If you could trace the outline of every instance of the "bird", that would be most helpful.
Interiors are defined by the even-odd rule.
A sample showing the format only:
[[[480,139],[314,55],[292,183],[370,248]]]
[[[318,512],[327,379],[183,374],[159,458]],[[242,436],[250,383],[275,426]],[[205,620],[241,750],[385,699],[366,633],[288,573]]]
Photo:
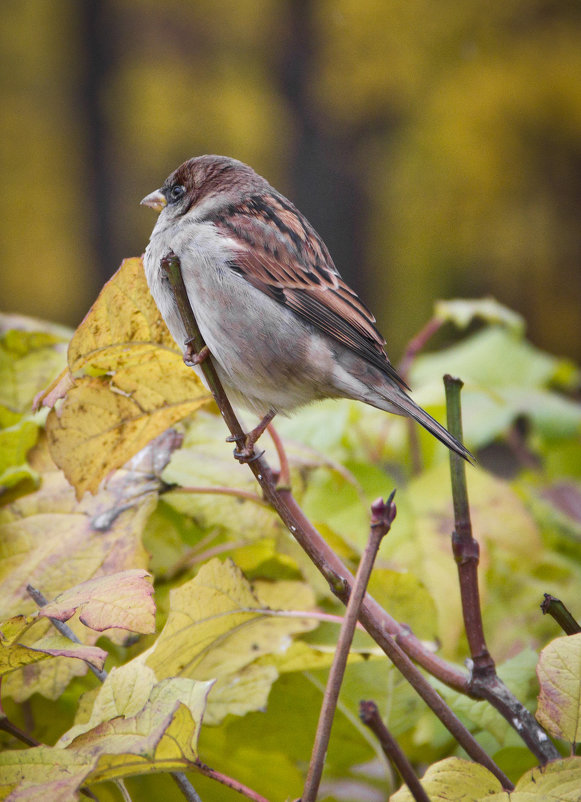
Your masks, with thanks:
[[[245,163],[226,156],[204,155],[187,160],[171,173],[160,188],[144,197],[140,203],[159,213],[144,255],[144,269],[149,288],[163,319],[189,365],[199,364],[209,351],[228,398],[235,407],[246,407],[262,419],[234,452],[242,463],[256,458],[254,445],[277,413],[288,415],[301,406],[326,398],[351,398],[394,414],[411,417],[455,453],[471,462],[471,452],[409,396],[409,387],[390,362],[373,314],[341,277],[322,238],[296,206]],[[208,351],[192,355],[187,333],[162,262],[171,252],[179,258],[188,299]]]

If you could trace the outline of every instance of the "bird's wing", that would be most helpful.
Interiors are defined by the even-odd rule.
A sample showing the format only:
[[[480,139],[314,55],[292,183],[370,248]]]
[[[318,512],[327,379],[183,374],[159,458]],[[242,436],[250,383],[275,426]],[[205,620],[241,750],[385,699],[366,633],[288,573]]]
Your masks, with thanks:
[[[386,374],[399,385],[408,389],[389,361],[384,349],[385,341],[375,326],[375,317],[341,278],[323,241],[303,215],[284,197],[273,191],[266,196],[262,193],[250,197],[235,206],[231,206],[209,218],[223,234],[239,244],[228,265],[255,287],[367,361]]]

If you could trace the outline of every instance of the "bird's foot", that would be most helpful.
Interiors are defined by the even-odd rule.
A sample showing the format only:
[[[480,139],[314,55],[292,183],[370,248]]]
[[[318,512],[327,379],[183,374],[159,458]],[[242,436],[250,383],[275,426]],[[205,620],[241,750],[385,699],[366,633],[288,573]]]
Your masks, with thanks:
[[[183,356],[183,361],[187,366],[192,367],[199,365],[206,360],[210,353],[208,348],[205,344],[199,352],[195,351],[192,340],[188,340],[185,344],[185,348]]]
[[[255,428],[246,434],[232,435],[226,438],[226,442],[234,442],[238,445],[234,452],[234,456],[241,464],[245,464],[253,462],[260,458],[264,453],[264,451],[256,453],[254,449],[256,443],[276,414],[274,410],[270,410]]]

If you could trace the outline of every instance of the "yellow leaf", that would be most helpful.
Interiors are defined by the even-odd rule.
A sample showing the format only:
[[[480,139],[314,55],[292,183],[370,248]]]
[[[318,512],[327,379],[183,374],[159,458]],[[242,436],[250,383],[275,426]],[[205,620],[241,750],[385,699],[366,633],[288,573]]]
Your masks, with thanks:
[[[557,638],[541,651],[537,671],[540,687],[540,692],[538,702],[537,719],[552,735],[572,743],[581,742],[581,634]]]
[[[165,626],[147,660],[158,677],[179,675],[205,679],[219,677],[242,668],[265,654],[283,651],[291,645],[290,634],[308,631],[316,627],[316,622],[305,619],[278,616],[260,602],[246,579],[232,561],[221,562],[215,558],[201,567],[196,577],[170,593],[170,613]]]
[[[78,499],[87,491],[96,492],[102,480],[113,470],[121,466],[158,434],[208,401],[210,397],[193,370],[184,365],[180,350],[166,328],[149,293],[140,259],[125,260],[114,276],[104,287],[92,308],[75,333],[69,346],[68,360],[74,383],[58,406],[51,411],[47,420],[47,433],[52,456],[76,489]],[[56,388],[67,388],[66,382]]]
[[[261,583],[259,593],[261,597],[268,597],[269,607],[258,596],[238,568],[229,560],[223,563],[214,559],[202,566],[196,577],[170,593],[170,613],[164,628],[145,660],[159,677],[180,675],[202,680],[216,679],[216,705],[213,706],[214,692],[210,695],[208,709],[214,724],[229,712],[235,713],[263,707],[271,685],[279,673],[270,666],[263,666],[260,670],[245,673],[246,668],[265,655],[285,653],[292,643],[291,635],[314,629],[318,623],[306,618],[284,615],[284,608],[288,609],[294,600],[300,609],[314,605],[313,593],[300,582]],[[245,702],[232,688],[238,683],[247,685]]]
[[[67,746],[44,747],[0,752],[0,797],[5,798],[12,791],[12,799],[44,802],[48,800],[71,801],[82,784],[152,772],[193,769],[197,758],[197,743],[207,695],[212,683],[201,683],[182,678],[171,678],[156,684],[141,708],[133,715],[117,715],[113,720],[106,720],[76,738]]]
[[[30,802],[66,802],[76,799],[76,791],[83,783],[95,760],[88,761],[85,756],[45,746],[27,749],[9,750],[0,753],[0,799],[6,799],[10,793],[10,799]]]
[[[502,787],[498,779],[487,769],[476,763],[454,757],[450,757],[434,764],[427,770],[421,781],[423,787],[432,802],[469,802],[473,800],[480,800],[492,794],[499,794],[499,802],[503,799],[509,802],[509,796],[502,792]],[[413,802],[413,797],[405,785],[396,793],[390,797],[390,802]]]
[[[133,716],[118,715],[114,718],[103,722],[73,739],[63,751],[98,757],[100,762],[87,780],[94,782],[153,771],[165,771],[188,768],[197,758],[197,742],[211,682],[198,682],[185,678],[168,678],[156,684],[140,710]]]
[[[90,370],[103,372],[137,362],[147,354],[162,349],[181,354],[160,315],[148,288],[140,258],[131,258],[123,261],[120,267],[113,276],[104,286],[97,299],[71,339],[68,352],[69,367],[73,373]],[[193,373],[183,363],[183,373]]]
[[[279,675],[278,668],[271,664],[252,663],[239,671],[221,677],[216,682],[209,697],[204,722],[209,725],[218,725],[228,715],[242,716],[249,712],[265,709],[272,684],[276,681]]]
[[[510,802],[545,802],[549,800],[553,802],[578,802],[581,797],[581,757],[577,756],[559,760],[552,761],[543,767],[537,767],[525,773],[518,782],[514,791],[510,795]],[[494,797],[484,802],[504,802],[506,795],[501,798]]]

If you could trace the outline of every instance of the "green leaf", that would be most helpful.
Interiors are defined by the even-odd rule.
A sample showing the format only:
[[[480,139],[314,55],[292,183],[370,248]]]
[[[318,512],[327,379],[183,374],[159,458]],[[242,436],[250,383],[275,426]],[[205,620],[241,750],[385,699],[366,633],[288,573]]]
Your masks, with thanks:
[[[175,484],[181,487],[205,488],[227,487],[257,496],[256,502],[239,497],[226,495],[218,496],[201,492],[169,492],[164,495],[164,502],[180,512],[192,517],[199,528],[210,529],[217,526],[227,531],[230,537],[249,541],[279,535],[284,528],[275,512],[261,503],[258,487],[250,471],[236,462],[232,456],[232,445],[225,442],[227,431],[221,417],[201,410],[188,424],[182,448],[174,452],[171,460],[162,475],[163,480],[171,485]],[[268,437],[265,433],[263,447],[270,451]]]
[[[440,300],[435,303],[435,318],[444,322],[453,322],[458,328],[465,328],[477,318],[482,320],[489,324],[500,324],[520,335],[524,334],[525,324],[522,316],[490,297],[476,299],[466,299]]]
[[[514,610],[522,605],[519,621],[521,627],[527,627],[537,621],[535,588],[531,588],[529,574],[542,558],[542,544],[538,528],[517,493],[506,483],[477,468],[467,468],[467,477],[473,532],[480,545],[480,564],[479,579],[484,618],[488,622],[498,620],[498,626],[489,623],[492,653],[504,655],[514,646],[514,631],[506,626],[506,603]],[[436,605],[437,619],[432,622],[434,633],[441,641],[444,655],[450,659],[464,659],[463,628],[457,568],[452,555],[451,534],[455,526],[450,493],[449,467],[442,462],[429,471],[425,471],[397,494],[398,517],[383,545],[380,553],[397,570],[407,570],[420,578]]]
[[[495,326],[486,328],[457,344],[434,354],[419,356],[414,363],[411,373],[412,383],[425,384],[435,380],[441,382],[442,376],[447,373],[460,377],[467,386],[474,385],[487,388],[491,391],[501,387],[532,388],[545,387],[559,372],[562,360],[543,352],[524,340],[513,330],[503,327]]]
[[[37,473],[30,468],[26,461],[29,450],[35,445],[38,434],[38,426],[30,420],[23,420],[11,427],[0,430],[0,486],[11,487],[23,479],[31,478],[37,480]]]
[[[66,344],[68,332],[63,329],[40,331],[42,325],[39,321],[0,314],[0,409],[20,415],[30,411],[34,397],[56,375],[62,370],[66,363]],[[56,328],[46,324],[47,329]]]
[[[435,637],[434,623],[437,614],[435,602],[429,592],[414,574],[407,572],[399,572],[394,570],[374,568],[368,588],[370,593],[397,621],[410,627],[416,636],[420,638],[431,638]]]
[[[557,638],[541,651],[537,671],[540,687],[537,715],[539,722],[554,736],[573,743],[581,741],[581,634]]]

